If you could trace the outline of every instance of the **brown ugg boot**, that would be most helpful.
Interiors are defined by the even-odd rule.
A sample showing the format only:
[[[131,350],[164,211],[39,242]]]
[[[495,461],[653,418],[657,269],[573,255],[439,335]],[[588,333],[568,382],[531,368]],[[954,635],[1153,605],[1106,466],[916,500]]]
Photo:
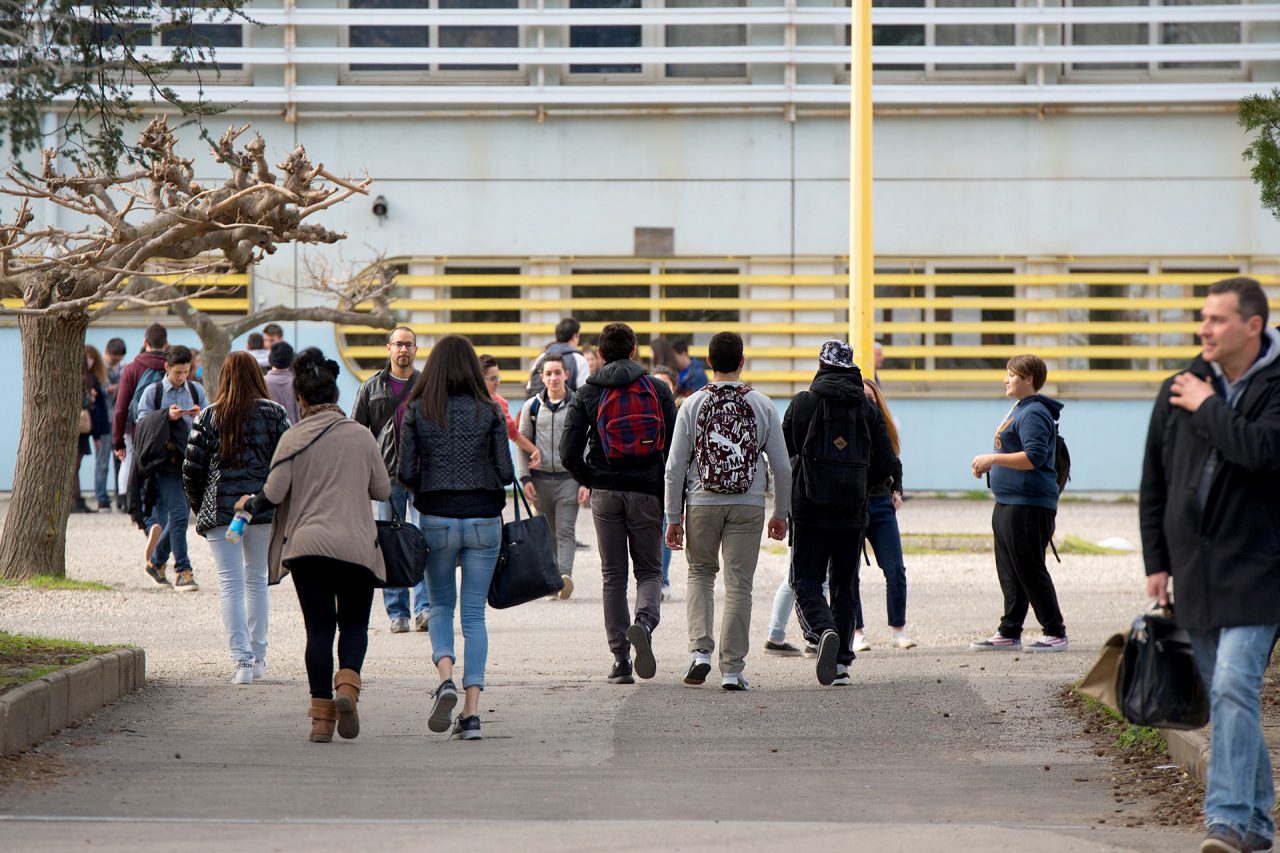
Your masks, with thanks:
[[[338,714],[334,700],[326,699],[312,698],[309,712],[312,722],[310,737],[310,742],[325,743],[331,742]]]
[[[351,669],[339,669],[335,676],[335,701],[338,714],[337,731],[340,736],[346,739],[353,739],[359,735],[359,722],[357,707],[361,684],[360,674]]]

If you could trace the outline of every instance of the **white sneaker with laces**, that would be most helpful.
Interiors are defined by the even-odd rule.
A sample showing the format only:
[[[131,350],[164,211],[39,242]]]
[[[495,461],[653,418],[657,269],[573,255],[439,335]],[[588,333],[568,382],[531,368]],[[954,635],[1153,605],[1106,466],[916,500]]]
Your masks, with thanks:
[[[255,681],[265,677],[267,670],[267,664],[265,659],[256,659],[252,666],[252,676]]]
[[[253,665],[241,663],[236,666],[235,673],[233,677],[232,683],[238,685],[247,685],[252,683],[253,679]]]
[[[741,672],[737,673],[724,673],[722,679],[722,688],[727,691],[746,691],[752,689]]]
[[[1067,651],[1069,646],[1067,636],[1056,637],[1047,635],[1043,635],[1037,641],[1024,647],[1027,652],[1062,652]]]
[[[862,652],[871,650],[871,645],[863,632],[859,631],[854,633],[852,645],[853,652]]]
[[[918,645],[905,631],[894,632],[892,643],[892,647],[899,649],[909,649]]]

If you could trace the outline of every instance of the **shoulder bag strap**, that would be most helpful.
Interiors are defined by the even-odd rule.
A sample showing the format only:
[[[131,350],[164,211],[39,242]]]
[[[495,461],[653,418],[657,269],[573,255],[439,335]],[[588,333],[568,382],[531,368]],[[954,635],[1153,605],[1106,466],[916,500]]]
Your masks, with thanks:
[[[343,418],[335,421],[325,428],[304,446],[288,456],[272,463],[270,467],[269,472],[279,466],[294,459],[309,449],[325,435],[325,434],[344,420]]]

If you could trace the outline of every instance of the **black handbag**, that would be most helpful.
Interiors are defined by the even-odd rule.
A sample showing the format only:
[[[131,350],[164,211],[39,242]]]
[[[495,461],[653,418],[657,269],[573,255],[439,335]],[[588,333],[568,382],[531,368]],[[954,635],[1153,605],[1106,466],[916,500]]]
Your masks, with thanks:
[[[1171,605],[1167,610],[1144,613],[1135,620],[1126,642],[1118,679],[1120,710],[1126,720],[1133,724],[1176,729],[1193,729],[1202,727],[1209,721],[1210,711],[1209,697],[1197,669],[1188,633],[1175,625]]]
[[[402,520],[392,505],[392,521],[377,521],[377,546],[382,553],[386,576],[386,582],[374,585],[386,588],[412,588],[423,581],[429,549],[421,530],[416,526]]]
[[[515,498],[515,520],[503,525],[501,549],[488,595],[488,605],[496,609],[509,608],[557,593],[564,587],[556,559],[555,544],[550,526],[545,516],[534,516],[521,490],[513,483]],[[520,518],[520,505],[523,500],[528,518]]]

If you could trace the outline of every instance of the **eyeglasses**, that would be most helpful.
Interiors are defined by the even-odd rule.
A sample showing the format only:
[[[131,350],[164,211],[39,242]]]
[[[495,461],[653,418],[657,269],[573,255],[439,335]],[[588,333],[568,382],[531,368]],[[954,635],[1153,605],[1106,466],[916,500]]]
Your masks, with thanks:
[[[416,342],[391,342],[387,345],[393,349],[412,349],[416,347]]]

